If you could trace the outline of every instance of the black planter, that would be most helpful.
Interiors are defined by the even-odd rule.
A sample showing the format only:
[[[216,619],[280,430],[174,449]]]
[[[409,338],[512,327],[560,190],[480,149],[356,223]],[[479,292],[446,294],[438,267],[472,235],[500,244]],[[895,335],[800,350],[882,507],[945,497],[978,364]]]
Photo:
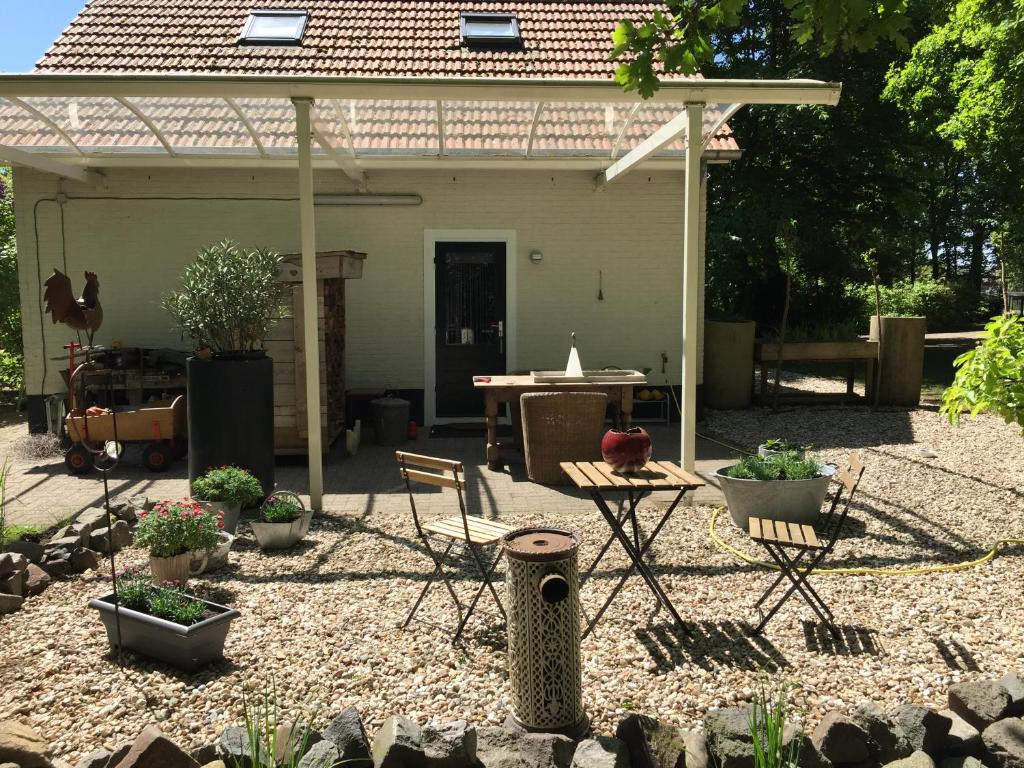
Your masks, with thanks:
[[[186,671],[194,671],[223,656],[223,649],[231,621],[241,614],[236,610],[206,601],[200,601],[217,614],[192,625],[185,626],[121,606],[119,610],[122,645],[127,649]],[[97,610],[105,627],[111,649],[117,648],[118,634],[115,618],[114,595],[90,600],[89,606]]]
[[[274,491],[273,361],[267,356],[257,357],[228,359],[216,358],[211,359],[189,358],[186,363],[188,382],[188,416],[189,474],[190,482],[213,467],[232,465],[248,470],[259,480],[266,495]]]

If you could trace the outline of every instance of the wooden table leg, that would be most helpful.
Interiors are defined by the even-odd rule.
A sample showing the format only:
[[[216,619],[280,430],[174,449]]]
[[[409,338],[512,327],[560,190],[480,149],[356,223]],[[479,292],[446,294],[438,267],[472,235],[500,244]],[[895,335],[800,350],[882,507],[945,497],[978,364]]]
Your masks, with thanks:
[[[631,425],[631,421],[633,409],[633,385],[620,387],[619,417],[620,419],[620,429],[627,430]]]
[[[848,365],[847,376],[847,395],[854,395],[855,367],[855,363],[851,361]]]
[[[496,393],[487,390],[485,394],[485,412],[487,443],[486,448],[486,458],[489,470],[501,470],[501,466],[499,446],[497,440],[497,428],[498,406]]]

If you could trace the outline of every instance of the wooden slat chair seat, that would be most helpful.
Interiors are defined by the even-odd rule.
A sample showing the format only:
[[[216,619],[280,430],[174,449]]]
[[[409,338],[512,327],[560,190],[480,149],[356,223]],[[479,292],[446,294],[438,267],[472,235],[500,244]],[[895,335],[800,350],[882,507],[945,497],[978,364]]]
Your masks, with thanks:
[[[515,529],[503,523],[467,514],[464,493],[466,486],[462,462],[396,450],[399,472],[406,484],[417,534],[435,565],[434,569],[401,627],[406,628],[414,617],[431,587],[439,576],[456,606],[459,618],[452,642],[457,642],[484,591],[489,590],[503,618],[506,614],[491,580],[503,552],[499,547],[495,555],[484,551],[495,547],[503,536]],[[460,515],[421,523],[416,505],[413,484],[423,484],[456,491]],[[458,554],[465,556],[474,567],[482,582],[468,605],[464,606],[455,591],[444,568],[445,561],[454,548]],[[438,552],[431,544],[431,537],[443,540],[444,550]]]
[[[779,574],[754,605],[761,619],[752,632],[757,635],[793,593],[799,593],[835,637],[841,637],[832,613],[821,597],[808,582],[809,577],[826,556],[830,554],[838,540],[865,467],[859,454],[853,453],[848,458],[846,467],[840,467],[832,479],[839,485],[826,511],[820,514],[816,526],[755,517],[748,518],[748,530],[750,539],[764,547],[779,568]],[[790,585],[769,611],[765,612],[763,606],[768,597],[788,579]]]

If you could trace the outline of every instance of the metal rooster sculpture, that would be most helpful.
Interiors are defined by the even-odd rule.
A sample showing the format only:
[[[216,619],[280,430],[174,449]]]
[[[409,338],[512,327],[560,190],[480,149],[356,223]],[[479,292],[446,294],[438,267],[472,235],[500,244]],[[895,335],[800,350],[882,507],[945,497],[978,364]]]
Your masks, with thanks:
[[[88,347],[92,347],[94,334],[102,324],[103,314],[99,298],[99,282],[95,272],[87,271],[84,274],[86,282],[79,299],[74,298],[70,277],[54,268],[53,273],[44,283],[45,289],[43,298],[46,303],[45,311],[51,313],[53,323],[61,322],[74,329],[81,343],[81,332],[85,330],[88,340]]]

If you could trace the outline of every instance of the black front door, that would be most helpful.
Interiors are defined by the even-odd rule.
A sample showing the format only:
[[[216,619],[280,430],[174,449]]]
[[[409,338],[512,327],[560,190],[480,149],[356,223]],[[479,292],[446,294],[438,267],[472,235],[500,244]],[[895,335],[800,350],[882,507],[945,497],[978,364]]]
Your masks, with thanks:
[[[473,387],[473,375],[505,374],[505,319],[506,301],[505,268],[506,251],[504,243],[437,243],[435,247],[436,365],[436,409],[438,417],[483,416],[483,398]]]

